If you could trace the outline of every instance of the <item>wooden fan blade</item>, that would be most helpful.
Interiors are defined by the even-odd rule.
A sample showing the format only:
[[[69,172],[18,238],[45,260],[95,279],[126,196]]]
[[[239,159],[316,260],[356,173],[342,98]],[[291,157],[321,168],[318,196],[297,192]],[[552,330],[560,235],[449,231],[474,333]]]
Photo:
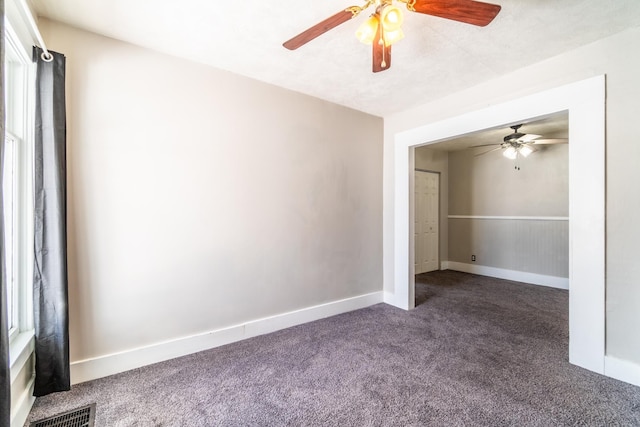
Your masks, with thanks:
[[[373,51],[372,58],[372,70],[374,73],[384,71],[390,68],[391,64],[391,46],[385,46],[382,36],[382,25],[378,25],[378,30],[377,28],[376,34],[372,43]]]
[[[348,21],[358,14],[357,9],[353,7],[341,11],[297,35],[291,39],[283,43],[284,47],[290,50],[294,50],[343,23]]]
[[[567,138],[553,138],[551,139],[539,139],[529,142],[529,144],[542,145],[564,144],[565,144],[569,143]]]
[[[425,14],[431,15],[479,26],[485,26],[489,24],[501,10],[501,6],[472,0],[416,0],[407,2],[407,8],[412,11]]]

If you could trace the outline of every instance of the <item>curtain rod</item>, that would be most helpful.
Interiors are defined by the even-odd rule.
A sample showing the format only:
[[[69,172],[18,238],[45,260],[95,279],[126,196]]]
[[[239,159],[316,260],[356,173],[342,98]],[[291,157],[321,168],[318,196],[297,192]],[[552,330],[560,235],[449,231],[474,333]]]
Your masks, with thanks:
[[[19,0],[18,2],[22,8],[24,14],[33,33],[36,37],[39,44],[43,51],[41,55],[42,60],[46,62],[50,62],[53,60],[53,56],[48,50],[29,7],[26,2],[26,0]]]

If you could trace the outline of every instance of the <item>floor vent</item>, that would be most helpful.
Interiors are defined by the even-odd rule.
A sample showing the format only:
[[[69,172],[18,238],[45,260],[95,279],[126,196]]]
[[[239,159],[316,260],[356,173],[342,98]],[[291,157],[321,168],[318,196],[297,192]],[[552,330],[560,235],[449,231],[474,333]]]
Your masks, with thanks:
[[[94,427],[95,409],[96,403],[60,414],[38,421],[32,422],[29,427]]]

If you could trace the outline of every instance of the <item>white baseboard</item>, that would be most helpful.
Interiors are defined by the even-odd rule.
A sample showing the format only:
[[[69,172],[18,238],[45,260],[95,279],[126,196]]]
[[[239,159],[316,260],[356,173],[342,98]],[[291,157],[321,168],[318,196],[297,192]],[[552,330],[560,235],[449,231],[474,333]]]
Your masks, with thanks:
[[[442,261],[442,269],[447,269],[486,276],[538,285],[568,290],[569,288],[569,278],[558,277],[498,268],[472,264],[463,263],[451,261]]]
[[[276,315],[194,335],[179,338],[142,347],[88,359],[71,362],[71,383],[75,384],[111,375],[155,363],[209,349],[264,334],[343,313],[371,306],[383,302],[386,296],[382,291],[336,301]]]
[[[610,356],[605,356],[605,367],[604,374],[609,377],[640,387],[640,366],[631,362],[623,360]]]

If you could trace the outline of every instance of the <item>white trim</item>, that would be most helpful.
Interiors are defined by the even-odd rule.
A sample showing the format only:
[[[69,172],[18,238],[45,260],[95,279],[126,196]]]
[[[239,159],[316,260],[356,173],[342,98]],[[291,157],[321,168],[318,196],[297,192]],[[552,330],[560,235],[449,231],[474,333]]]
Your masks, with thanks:
[[[567,278],[539,274],[499,268],[451,261],[447,261],[447,269],[463,272],[498,278],[508,280],[549,287],[567,290],[569,289],[569,279]]]
[[[53,59],[47,48],[44,40],[40,32],[37,24],[33,14],[26,0],[17,0],[17,4],[21,9],[21,13],[29,28],[31,34],[38,42],[39,47],[43,50],[43,54],[41,56],[43,61],[47,62],[51,62]]]
[[[213,348],[309,322],[351,311],[368,307],[383,302],[384,298],[383,292],[380,291],[280,314],[194,335],[179,338],[146,346],[88,359],[71,362],[71,383],[75,384],[111,375],[155,363]]]
[[[511,220],[534,221],[569,221],[569,217],[553,216],[492,216],[470,215],[448,215],[448,219],[468,219],[491,220]]]
[[[393,193],[394,197],[393,234],[393,267],[394,305],[404,309],[412,309],[415,303],[411,298],[415,280],[411,274],[413,263],[413,249],[410,244],[414,226],[410,219],[410,172],[414,167],[411,156],[414,147],[431,144],[487,129],[500,128],[513,123],[521,123],[523,119],[536,119],[548,117],[559,112],[569,112],[569,134],[576,143],[569,146],[569,213],[569,277],[571,285],[569,300],[569,359],[571,363],[598,373],[604,373],[605,339],[605,106],[606,76],[602,75],[498,104],[394,134],[393,155]]]
[[[394,294],[390,292],[386,291],[383,294],[383,302],[390,305],[393,305],[394,301]]]
[[[32,174],[35,91],[35,66],[31,60],[31,50],[35,42],[31,35],[25,16],[26,11],[20,8],[18,3],[25,0],[7,0],[5,4],[5,37],[7,52],[12,51],[12,59],[22,63],[22,74],[15,74],[21,81],[22,93],[15,95],[23,101],[20,106],[13,106],[23,117],[22,123],[12,123],[12,131],[22,140],[19,145],[22,175],[16,178],[20,181],[20,201],[20,218],[25,219],[33,218]],[[29,242],[33,243],[33,221],[26,220],[16,227],[20,247],[24,249],[20,257],[21,262],[16,267],[15,276],[20,283],[19,292],[18,322],[20,333],[10,341],[10,363],[12,394],[11,407],[11,425],[22,426],[25,422],[35,400],[33,396],[34,380],[32,365],[33,361],[34,341],[32,311],[32,289],[30,285],[32,276],[32,250],[28,250]],[[26,375],[30,375],[29,383],[24,383]]]
[[[35,340],[34,331],[30,330],[19,334],[10,344],[10,361],[11,383],[13,383],[26,362],[34,351],[35,347]]]
[[[37,44],[37,39],[33,33],[29,21],[33,18],[33,14],[28,6],[26,8],[29,12],[25,11],[24,0],[7,0],[5,3],[5,12],[6,22],[8,21],[15,32],[17,36],[17,39],[25,51],[30,52],[33,45]],[[31,16],[27,16],[28,12]]]
[[[615,357],[606,355],[605,358],[605,375],[612,378],[637,386],[640,386],[640,365],[627,361],[615,358]]]
[[[12,405],[10,426],[22,426],[25,424],[36,398],[33,396],[35,376],[30,380],[28,385],[17,398],[12,395]]]
[[[10,343],[10,378],[12,387],[18,376],[24,370],[26,363],[30,360],[33,355],[35,344],[34,330],[21,333]],[[33,395],[35,376],[30,367],[31,377],[26,388],[19,390],[14,390],[19,392],[18,396],[12,396],[11,409],[11,426],[23,426],[35,400]]]

